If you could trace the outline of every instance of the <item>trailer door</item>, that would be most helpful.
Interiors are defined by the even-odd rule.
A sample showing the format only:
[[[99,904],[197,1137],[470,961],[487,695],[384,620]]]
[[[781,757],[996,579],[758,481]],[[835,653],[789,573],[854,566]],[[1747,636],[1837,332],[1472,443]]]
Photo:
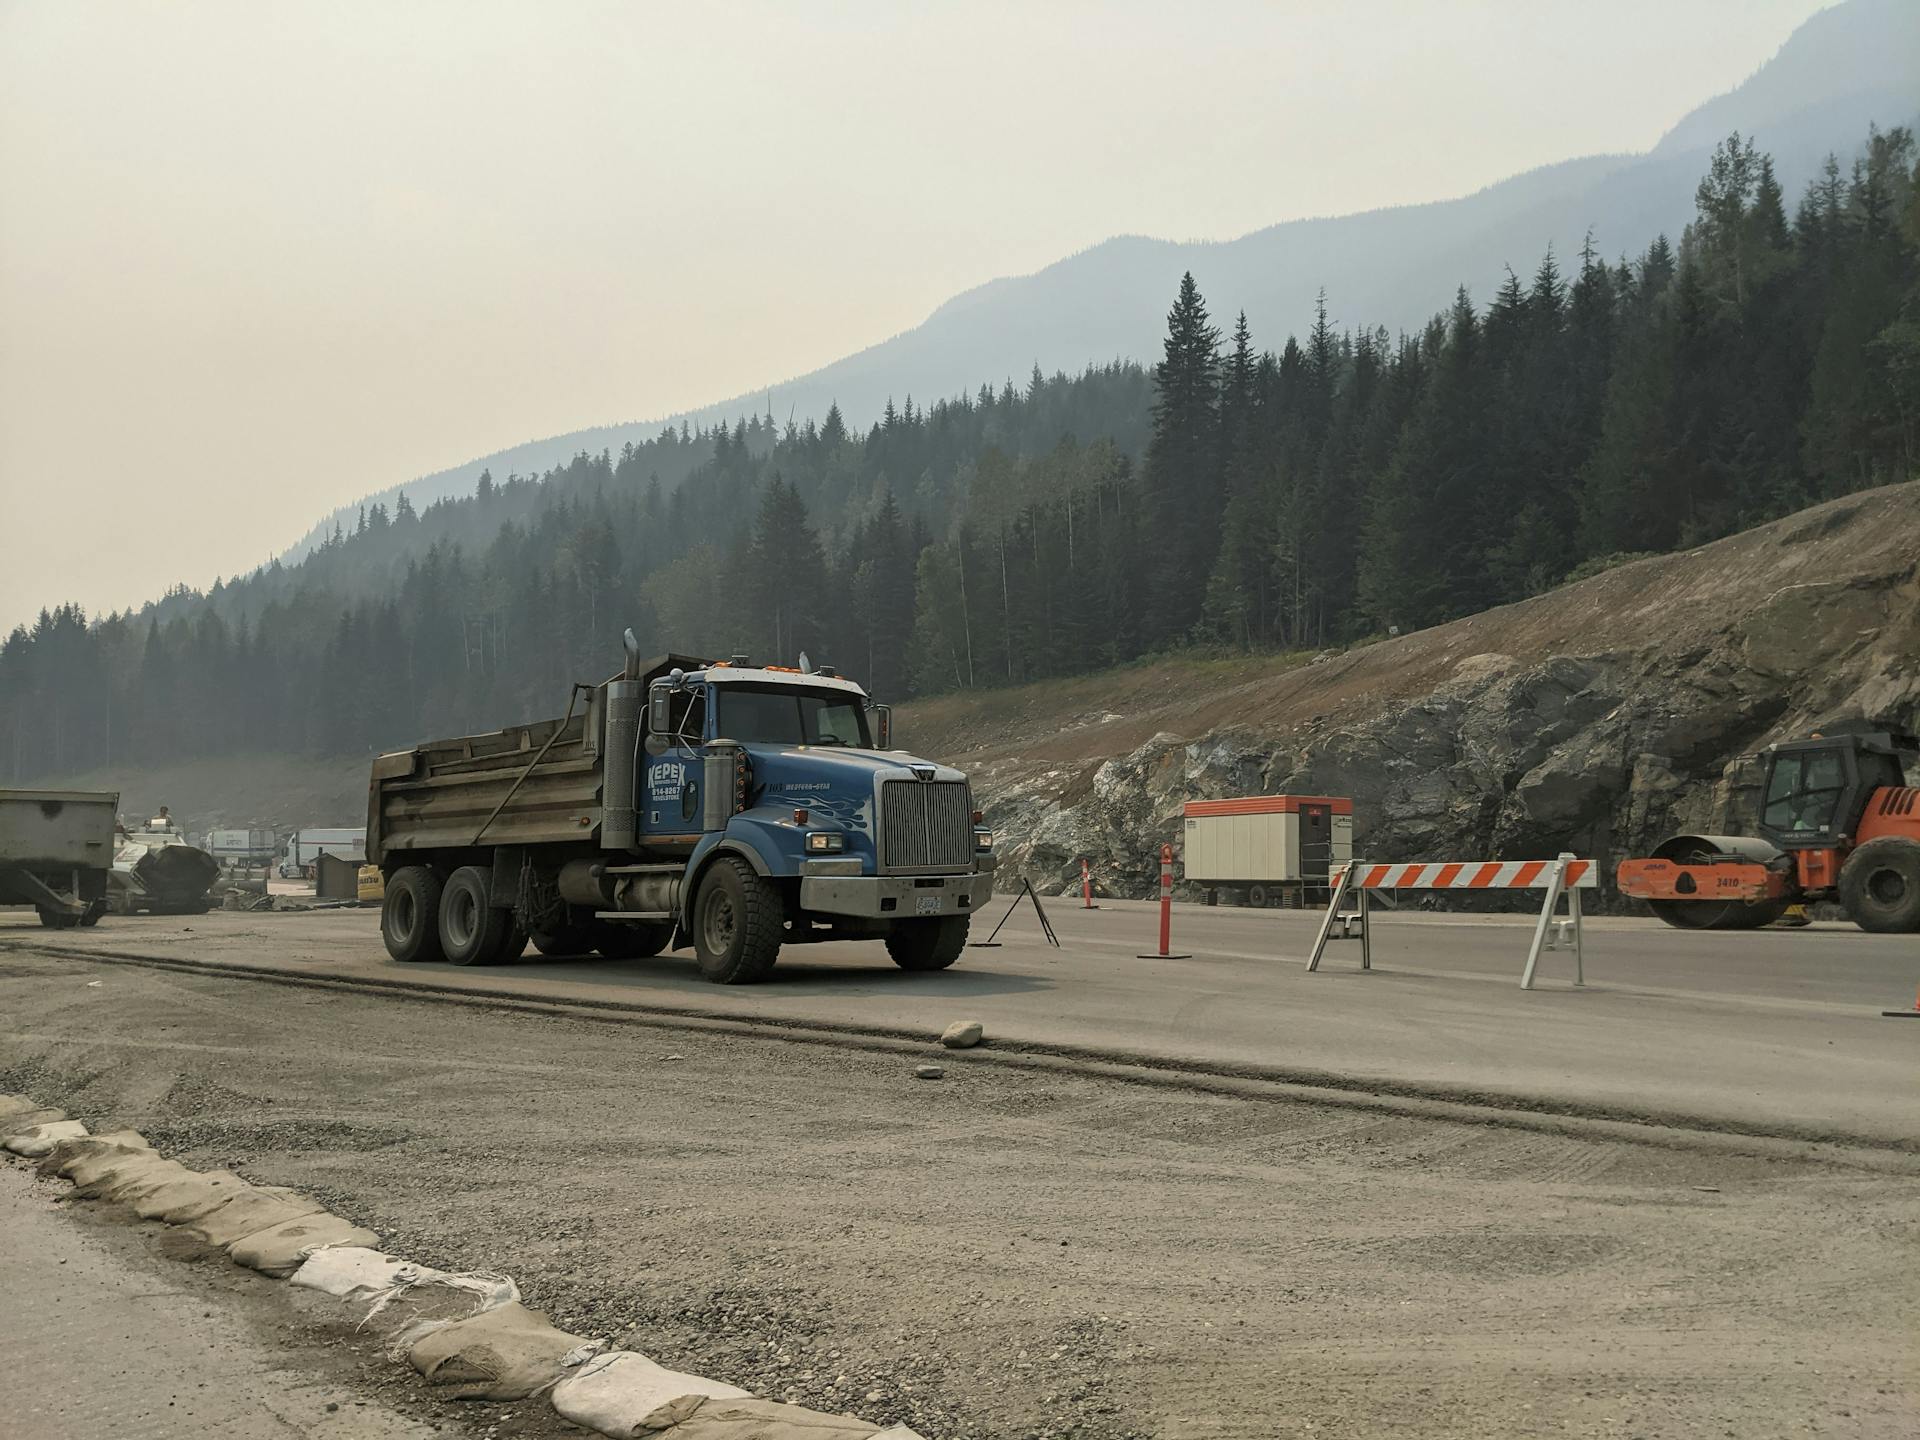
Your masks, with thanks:
[[[1308,887],[1323,887],[1327,884],[1332,845],[1331,806],[1323,803],[1302,803],[1299,810],[1300,875]]]

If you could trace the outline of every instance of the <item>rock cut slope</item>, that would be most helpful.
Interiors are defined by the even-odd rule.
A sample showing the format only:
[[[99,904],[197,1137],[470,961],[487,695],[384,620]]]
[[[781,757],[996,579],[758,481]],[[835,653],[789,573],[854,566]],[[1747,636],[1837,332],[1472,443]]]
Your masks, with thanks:
[[[1353,796],[1358,844],[1373,859],[1536,858],[1572,850],[1611,862],[1678,830],[1747,827],[1756,775],[1744,758],[1769,741],[1828,727],[1920,726],[1920,481],[1849,496],[1687,552],[1634,562],[1541,596],[1428,630],[1302,663],[1260,661],[1197,667],[1174,662],[1050,686],[931,702],[903,712],[905,743],[971,770],[992,822],[1009,840],[1002,873],[1056,889],[1088,855],[1118,894],[1146,894],[1155,847],[1178,837],[1184,800],[1265,792]]]

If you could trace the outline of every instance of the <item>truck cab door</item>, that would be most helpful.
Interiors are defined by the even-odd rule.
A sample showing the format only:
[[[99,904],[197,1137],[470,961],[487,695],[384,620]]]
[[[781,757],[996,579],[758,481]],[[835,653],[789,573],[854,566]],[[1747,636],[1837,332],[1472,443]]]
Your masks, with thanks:
[[[692,685],[676,691],[661,683],[650,692],[637,789],[637,833],[644,848],[689,854],[703,834],[702,816],[707,695],[704,685]]]

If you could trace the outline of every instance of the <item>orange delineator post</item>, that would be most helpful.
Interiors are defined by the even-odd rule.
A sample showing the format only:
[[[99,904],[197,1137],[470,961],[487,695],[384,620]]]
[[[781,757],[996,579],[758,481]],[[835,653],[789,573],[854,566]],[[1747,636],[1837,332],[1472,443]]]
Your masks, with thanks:
[[[1189,953],[1176,954],[1170,951],[1171,910],[1173,851],[1171,844],[1162,844],[1160,851],[1160,917],[1159,948],[1157,952],[1141,954],[1136,958],[1191,958]]]
[[[1082,857],[1080,862],[1082,874],[1083,908],[1089,910],[1101,908],[1093,904],[1091,896],[1089,863],[1086,858]]]

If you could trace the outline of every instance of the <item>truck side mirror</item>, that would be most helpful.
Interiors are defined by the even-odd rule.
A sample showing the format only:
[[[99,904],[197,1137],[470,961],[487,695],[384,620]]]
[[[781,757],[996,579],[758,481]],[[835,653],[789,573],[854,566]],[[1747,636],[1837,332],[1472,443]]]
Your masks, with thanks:
[[[655,684],[651,689],[649,696],[649,715],[647,729],[651,734],[662,735],[669,733],[671,727],[670,716],[670,692],[667,686]]]
[[[887,750],[892,748],[891,719],[891,707],[883,704],[877,704],[872,707],[874,722],[876,749]]]

